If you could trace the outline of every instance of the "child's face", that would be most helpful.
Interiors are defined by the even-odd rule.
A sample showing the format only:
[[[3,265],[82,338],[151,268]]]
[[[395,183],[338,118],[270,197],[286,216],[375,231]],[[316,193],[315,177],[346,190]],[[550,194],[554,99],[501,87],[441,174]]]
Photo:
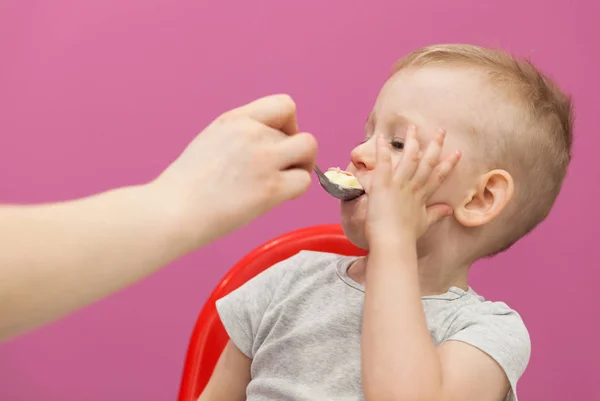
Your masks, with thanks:
[[[367,203],[369,199],[370,179],[375,166],[375,135],[385,136],[393,150],[392,163],[397,164],[402,158],[401,146],[407,129],[410,124],[417,125],[422,152],[440,127],[447,132],[443,157],[459,149],[463,154],[463,158],[455,170],[438,191],[428,200],[428,204],[443,203],[455,207],[462,203],[475,183],[477,175],[474,166],[472,151],[475,147],[470,143],[475,140],[473,129],[479,116],[485,112],[485,105],[481,98],[482,92],[482,81],[478,73],[464,69],[443,67],[426,67],[398,72],[383,87],[377,99],[372,113],[367,123],[365,141],[351,152],[351,162],[347,170],[355,174],[367,193],[354,201],[342,202],[341,211],[344,230],[349,239],[356,245],[368,249],[364,231]]]

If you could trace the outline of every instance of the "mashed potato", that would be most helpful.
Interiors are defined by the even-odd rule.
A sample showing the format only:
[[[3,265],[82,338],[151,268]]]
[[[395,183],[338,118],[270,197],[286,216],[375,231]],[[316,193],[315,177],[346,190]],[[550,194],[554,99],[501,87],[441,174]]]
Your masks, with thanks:
[[[350,173],[345,171],[338,168],[330,168],[326,173],[325,171],[325,176],[331,181],[342,187],[358,189],[363,189],[361,185],[358,181],[356,177]]]

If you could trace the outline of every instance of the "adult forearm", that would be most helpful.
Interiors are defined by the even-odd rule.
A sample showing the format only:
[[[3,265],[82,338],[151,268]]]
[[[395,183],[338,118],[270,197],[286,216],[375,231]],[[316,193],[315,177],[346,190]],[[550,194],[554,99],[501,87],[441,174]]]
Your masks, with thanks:
[[[4,339],[52,320],[124,287],[149,274],[173,260],[192,250],[193,246],[183,232],[175,210],[169,210],[159,202],[150,201],[156,195],[148,185],[115,190],[80,200],[40,206],[0,206],[0,339]],[[194,246],[200,246],[213,239],[207,224],[205,236],[196,237]]]
[[[371,249],[368,262],[363,330],[363,381],[366,401],[393,401],[433,400],[441,386],[441,365],[428,330],[422,306],[418,278],[416,246],[408,240],[404,243],[375,246]]]
[[[42,206],[20,207],[0,206],[0,340],[54,319],[138,280],[173,260],[241,227],[284,201],[298,197],[308,189],[316,156],[316,141],[310,134],[298,132],[295,103],[286,95],[266,97],[225,113],[216,119],[194,138],[178,158],[166,168],[152,184],[121,189],[77,201]]]

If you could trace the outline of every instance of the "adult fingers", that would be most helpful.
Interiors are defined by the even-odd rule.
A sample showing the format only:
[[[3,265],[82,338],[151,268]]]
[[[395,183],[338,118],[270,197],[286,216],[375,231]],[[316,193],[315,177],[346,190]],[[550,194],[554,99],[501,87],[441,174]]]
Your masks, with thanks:
[[[316,161],[317,153],[317,141],[313,136],[307,133],[302,133],[284,138],[276,144],[274,156],[277,158],[277,163],[282,170],[294,167],[299,167],[309,171],[312,169]]]
[[[310,186],[311,182],[311,172],[302,168],[292,168],[280,172],[280,178],[278,181],[277,188],[274,194],[273,194],[276,205],[285,201],[297,198],[306,192]]]
[[[225,119],[239,117],[248,117],[270,127],[290,135],[298,133],[298,128],[295,103],[289,95],[273,95],[261,98],[245,105],[229,111],[223,114],[220,118]]]

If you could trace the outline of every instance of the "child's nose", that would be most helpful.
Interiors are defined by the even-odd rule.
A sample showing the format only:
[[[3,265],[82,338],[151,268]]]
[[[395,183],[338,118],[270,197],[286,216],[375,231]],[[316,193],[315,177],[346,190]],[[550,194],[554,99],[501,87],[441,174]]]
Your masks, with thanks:
[[[371,170],[375,168],[375,140],[372,138],[355,147],[351,152],[350,157],[352,163],[356,168],[358,170],[362,169]]]

